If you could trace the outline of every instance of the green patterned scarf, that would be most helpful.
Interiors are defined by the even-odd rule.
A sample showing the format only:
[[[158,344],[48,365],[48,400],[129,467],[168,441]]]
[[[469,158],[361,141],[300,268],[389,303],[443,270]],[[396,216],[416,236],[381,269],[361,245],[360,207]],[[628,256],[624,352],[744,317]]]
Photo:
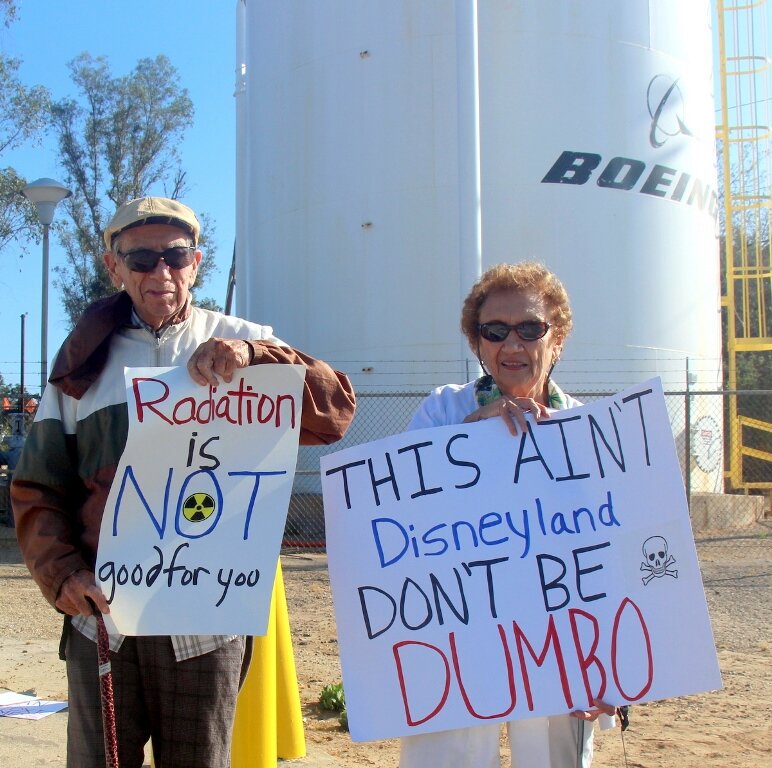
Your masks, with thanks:
[[[502,397],[502,393],[490,375],[484,375],[475,382],[475,397],[477,404],[481,407],[490,403]],[[547,383],[548,395],[548,407],[555,410],[561,410],[566,409],[568,405],[566,396],[556,383],[550,378]]]

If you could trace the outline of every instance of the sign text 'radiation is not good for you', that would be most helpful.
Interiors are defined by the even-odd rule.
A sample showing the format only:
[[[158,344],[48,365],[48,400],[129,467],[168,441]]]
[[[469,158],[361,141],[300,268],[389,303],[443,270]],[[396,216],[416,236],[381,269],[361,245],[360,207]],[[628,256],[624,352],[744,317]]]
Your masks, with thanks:
[[[595,696],[614,704],[663,698],[718,688],[721,683],[677,458],[660,382],[658,378],[582,408],[556,412],[513,438],[500,419],[410,432],[322,457],[322,471],[328,551],[350,728],[357,741],[540,715],[564,713],[589,706]]]
[[[179,634],[265,634],[273,582],[296,464],[305,368],[293,364],[250,367],[237,372],[231,383],[212,388],[195,384],[184,367],[126,369],[129,433],[102,520],[96,574],[98,584],[111,603],[110,618],[119,632],[132,635]]]

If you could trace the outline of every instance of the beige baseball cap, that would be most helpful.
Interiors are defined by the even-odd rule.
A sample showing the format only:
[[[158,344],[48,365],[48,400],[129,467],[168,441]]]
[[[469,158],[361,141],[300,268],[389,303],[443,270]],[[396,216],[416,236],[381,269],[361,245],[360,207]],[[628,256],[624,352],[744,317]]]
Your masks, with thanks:
[[[176,200],[160,197],[148,197],[133,199],[119,207],[104,231],[104,241],[108,249],[112,249],[113,240],[121,232],[127,229],[150,223],[167,224],[179,227],[192,235],[194,245],[198,244],[200,226],[195,214],[192,209]]]

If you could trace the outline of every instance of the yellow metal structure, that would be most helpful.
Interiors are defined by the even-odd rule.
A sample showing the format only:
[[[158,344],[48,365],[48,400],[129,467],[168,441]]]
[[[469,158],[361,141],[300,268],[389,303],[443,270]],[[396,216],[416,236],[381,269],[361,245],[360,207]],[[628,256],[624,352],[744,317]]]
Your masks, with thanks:
[[[769,7],[766,0],[717,0],[717,16],[720,74],[721,120],[716,132],[720,143],[724,194],[725,280],[722,302],[727,317],[728,390],[738,390],[738,368],[744,356],[772,352],[772,322],[769,311],[772,300],[772,268],[770,248],[770,221],[772,214],[772,160],[770,156],[770,111]],[[744,413],[749,401],[733,394],[728,403],[729,453],[727,480],[734,489],[772,488],[772,422],[769,413]]]

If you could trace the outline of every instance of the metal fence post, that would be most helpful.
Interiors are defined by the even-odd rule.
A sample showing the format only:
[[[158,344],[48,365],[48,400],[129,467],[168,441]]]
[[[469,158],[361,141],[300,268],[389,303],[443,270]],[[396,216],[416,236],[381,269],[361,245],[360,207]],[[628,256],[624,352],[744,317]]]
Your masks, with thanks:
[[[687,356],[686,361],[685,429],[684,432],[684,445],[685,455],[684,460],[687,506],[691,514],[691,430],[690,426],[691,422],[691,399],[689,361]]]

